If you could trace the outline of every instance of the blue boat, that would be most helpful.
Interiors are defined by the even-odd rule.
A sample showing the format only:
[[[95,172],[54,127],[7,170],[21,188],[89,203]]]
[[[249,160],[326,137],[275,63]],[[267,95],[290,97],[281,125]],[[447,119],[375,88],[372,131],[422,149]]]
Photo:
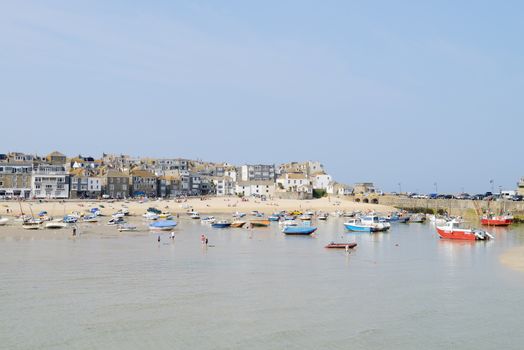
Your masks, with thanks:
[[[66,215],[65,217],[64,215],[63,222],[66,223],[75,223],[79,220],[78,219],[76,216]]]
[[[282,230],[283,233],[287,235],[309,235],[316,231],[317,229],[316,227],[308,226],[284,226]]]
[[[157,221],[150,224],[149,227],[150,229],[155,230],[169,230],[174,229],[177,225],[177,223],[175,221],[171,220],[160,220],[162,221]]]
[[[272,216],[268,216],[268,220],[271,221],[279,221],[280,217],[276,215],[270,215]]]
[[[364,224],[358,219],[354,219],[344,223],[345,228],[350,231],[359,232],[374,232],[374,228],[370,225]]]
[[[231,222],[225,221],[218,221],[216,222],[211,224],[211,227],[216,228],[227,228],[231,226]]]

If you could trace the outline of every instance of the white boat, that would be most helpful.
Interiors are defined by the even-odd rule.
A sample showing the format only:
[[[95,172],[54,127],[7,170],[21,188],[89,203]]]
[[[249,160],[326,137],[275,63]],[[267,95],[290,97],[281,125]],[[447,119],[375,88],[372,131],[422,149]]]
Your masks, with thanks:
[[[204,224],[211,224],[215,222],[216,220],[214,216],[208,216],[210,217],[205,217],[201,219],[201,223]]]
[[[68,226],[67,223],[66,223],[62,221],[48,221],[50,222],[46,222],[44,226],[45,226],[46,229],[60,229],[65,228]]]
[[[200,216],[198,212],[193,212],[190,216],[191,219],[200,219]]]
[[[157,220],[159,219],[159,215],[152,212],[148,212],[144,214],[143,213],[143,217],[148,220]]]
[[[6,225],[9,220],[8,218],[4,218],[0,217],[0,226],[2,226]]]
[[[118,225],[118,228],[117,228],[119,232],[130,232],[137,231],[137,227],[132,225],[126,224],[122,224],[124,225]]]
[[[124,213],[119,211],[120,212],[117,212],[113,214],[112,213],[112,218],[122,218],[126,215]]]
[[[83,217],[83,222],[91,223],[95,223],[99,221],[97,216],[95,215],[88,215]]]
[[[41,225],[42,222],[40,220],[36,219],[31,219],[24,221],[24,223],[22,225],[23,228],[29,230],[33,230],[40,229]]]
[[[111,226],[114,225],[121,225],[126,223],[122,217],[117,217],[119,218],[114,218],[110,219],[108,223],[106,224]]]

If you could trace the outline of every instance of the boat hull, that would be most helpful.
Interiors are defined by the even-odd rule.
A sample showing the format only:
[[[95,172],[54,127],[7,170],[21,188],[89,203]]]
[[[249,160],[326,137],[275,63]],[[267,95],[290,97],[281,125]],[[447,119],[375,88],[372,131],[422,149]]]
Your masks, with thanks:
[[[305,227],[291,226],[287,226],[282,229],[283,233],[287,235],[310,235],[316,231],[318,229],[315,227]]]
[[[355,248],[357,245],[357,243],[331,243],[327,245],[326,244],[325,248],[330,249],[346,249],[346,246],[348,250],[349,249]]]
[[[374,228],[370,226],[365,226],[350,224],[344,224],[345,228],[350,231],[357,232],[374,232]]]
[[[446,239],[460,240],[473,241],[478,240],[477,236],[472,232],[469,230],[448,230],[440,228],[437,227],[437,232],[441,238]]]
[[[251,220],[250,223],[252,226],[257,227],[268,227],[270,225],[270,221],[268,220]]]
[[[513,222],[513,220],[512,219],[500,218],[482,218],[481,220],[481,224],[487,226],[508,226],[512,224]]]
[[[212,226],[210,227],[215,228],[227,228],[231,226],[231,223],[214,223],[210,225]]]

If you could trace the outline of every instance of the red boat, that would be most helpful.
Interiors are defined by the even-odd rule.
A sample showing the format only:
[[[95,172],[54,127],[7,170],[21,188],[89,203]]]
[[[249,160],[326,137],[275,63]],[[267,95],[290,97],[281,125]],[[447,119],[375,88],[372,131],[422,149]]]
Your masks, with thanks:
[[[493,226],[508,226],[512,224],[513,222],[513,217],[509,215],[502,215],[498,216],[488,215],[484,215],[481,219],[481,223],[482,225]]]
[[[436,228],[438,233],[440,237],[445,239],[466,240],[487,240],[492,239],[495,237],[488,232],[481,230],[460,228],[458,222],[451,221],[442,226],[437,226]]]
[[[357,243],[338,243],[332,242],[325,246],[325,248],[338,249],[346,249],[347,246],[347,249],[351,249],[357,246]]]

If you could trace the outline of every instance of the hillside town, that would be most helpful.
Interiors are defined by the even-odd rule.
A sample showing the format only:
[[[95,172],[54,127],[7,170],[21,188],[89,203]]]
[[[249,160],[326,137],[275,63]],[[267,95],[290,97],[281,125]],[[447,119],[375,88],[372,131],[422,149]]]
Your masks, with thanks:
[[[258,197],[263,200],[272,198],[289,199],[309,199],[326,195],[344,196],[353,194],[355,188],[364,191],[374,191],[373,184],[358,184],[351,186],[336,182],[326,171],[321,163],[317,161],[291,162],[278,165],[270,164],[248,164],[238,165],[208,162],[178,158],[155,158],[133,157],[125,155],[103,154],[101,158],[80,155],[73,157],[68,157],[57,150],[45,156],[41,156],[16,152],[0,154],[0,199],[121,199],[141,197],[156,198],[174,198],[182,196],[203,196],[212,195],[221,196]]]

